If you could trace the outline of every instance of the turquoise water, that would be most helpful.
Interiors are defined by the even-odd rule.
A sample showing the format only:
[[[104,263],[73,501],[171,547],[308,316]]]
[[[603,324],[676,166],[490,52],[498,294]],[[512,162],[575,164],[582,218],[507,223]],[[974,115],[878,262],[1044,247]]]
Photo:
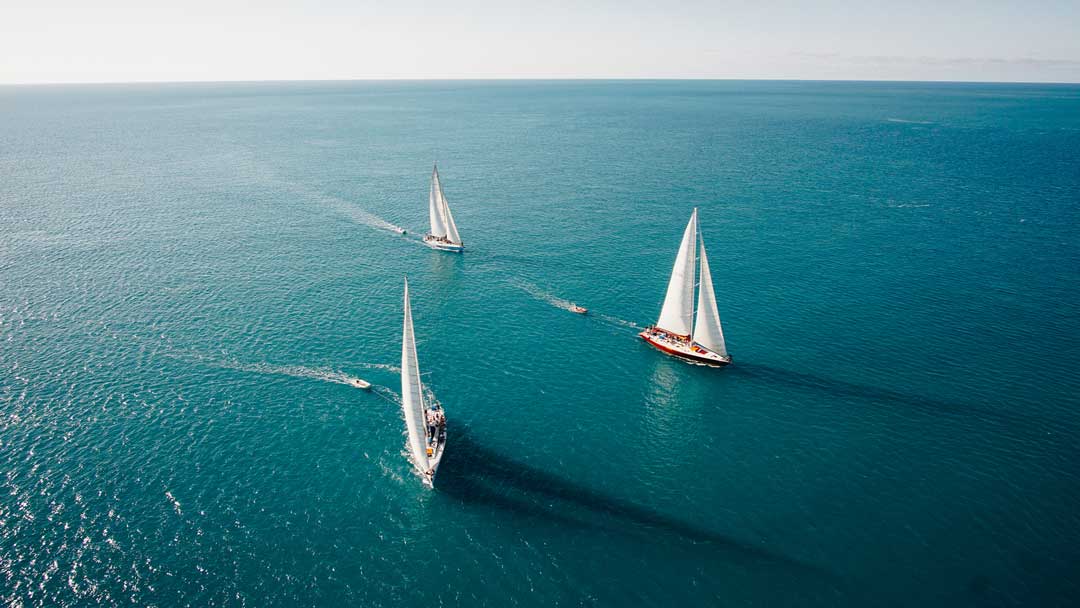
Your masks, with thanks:
[[[1080,86],[739,82],[399,82],[0,87],[0,598],[12,606],[152,605],[769,606],[955,606],[1074,605],[1080,597],[1080,467],[1080,309]],[[721,371],[682,364],[642,345],[633,327],[655,321],[681,232],[697,205],[734,365]],[[411,474],[397,404],[402,278],[410,278],[421,368],[450,417],[449,448],[433,492]],[[435,159],[468,251],[460,256],[431,251],[414,239],[425,228],[428,180]],[[591,308],[588,318],[561,309],[563,299]],[[377,384],[370,394],[346,385],[352,376]]]

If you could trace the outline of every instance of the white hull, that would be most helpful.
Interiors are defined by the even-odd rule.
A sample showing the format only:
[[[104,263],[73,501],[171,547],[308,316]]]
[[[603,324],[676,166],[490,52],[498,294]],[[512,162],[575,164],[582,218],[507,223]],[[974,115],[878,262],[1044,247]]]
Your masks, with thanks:
[[[458,253],[463,252],[464,248],[463,244],[456,244],[443,241],[431,235],[424,236],[423,243],[433,249]]]
[[[445,422],[438,427],[431,444],[428,458],[429,472],[422,474],[424,484],[432,488],[434,487],[434,480],[445,449],[446,441],[446,427]]]

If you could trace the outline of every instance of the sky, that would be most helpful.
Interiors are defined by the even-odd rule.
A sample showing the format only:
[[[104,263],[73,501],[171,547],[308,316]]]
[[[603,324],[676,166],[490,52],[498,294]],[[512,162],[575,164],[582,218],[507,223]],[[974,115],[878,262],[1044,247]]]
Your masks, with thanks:
[[[489,0],[368,2],[364,0],[190,0],[167,2],[148,0],[0,0],[0,83],[139,82],[271,80],[547,78],[680,78],[1080,82],[1080,1],[941,1],[822,0],[818,2],[697,0],[549,1]]]

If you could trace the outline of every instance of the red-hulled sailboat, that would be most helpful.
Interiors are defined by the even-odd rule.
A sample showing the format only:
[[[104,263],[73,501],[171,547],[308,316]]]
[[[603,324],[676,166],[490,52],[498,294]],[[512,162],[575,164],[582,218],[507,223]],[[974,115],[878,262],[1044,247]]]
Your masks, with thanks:
[[[638,335],[648,343],[663,352],[692,363],[717,367],[729,365],[732,360],[726,349],[704,244],[699,235],[697,218],[698,214],[696,207],[685,230],[676,259],[660,315],[656,324],[647,328]],[[694,305],[695,273],[700,266],[700,282],[698,286],[696,318]],[[696,251],[700,240],[700,256]]]

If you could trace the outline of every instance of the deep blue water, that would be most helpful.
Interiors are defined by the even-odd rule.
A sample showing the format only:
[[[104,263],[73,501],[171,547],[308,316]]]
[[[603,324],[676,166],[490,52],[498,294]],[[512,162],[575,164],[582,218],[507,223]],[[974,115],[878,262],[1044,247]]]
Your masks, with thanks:
[[[1068,606],[1080,602],[1080,306],[1080,86],[773,82],[399,82],[0,87],[0,599],[13,606],[151,605],[164,606],[580,606]],[[655,321],[682,229],[697,205],[734,365],[722,370],[688,366],[644,346],[632,327]],[[402,415],[392,400],[400,354],[401,281],[410,278],[421,368],[450,417],[450,443],[435,492],[422,487],[405,458]],[[435,159],[468,251],[460,256],[430,251],[411,237],[426,227],[428,179]],[[368,394],[339,382],[360,376],[380,386]],[[558,307],[560,297],[591,307],[585,318]]]

